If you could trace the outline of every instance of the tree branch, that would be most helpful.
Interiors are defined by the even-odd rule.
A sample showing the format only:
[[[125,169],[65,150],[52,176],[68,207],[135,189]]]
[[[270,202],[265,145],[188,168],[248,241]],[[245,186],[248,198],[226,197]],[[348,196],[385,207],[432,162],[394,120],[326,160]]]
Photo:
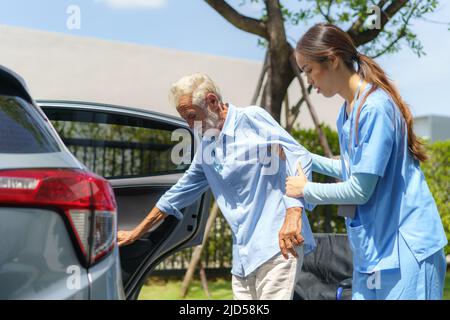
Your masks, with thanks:
[[[351,26],[347,32],[354,41],[355,46],[363,45],[371,41],[377,37],[392,16],[393,16],[402,8],[407,4],[408,0],[396,0],[391,3],[386,9],[381,11],[381,29],[369,29],[361,31],[361,29],[367,17],[363,15]],[[382,8],[386,2],[385,0],[381,0],[378,4],[378,7]]]
[[[349,29],[347,32],[348,32],[351,37],[353,32],[355,34],[359,33],[367,17],[367,16],[363,14],[361,15],[360,15],[357,21],[353,23],[353,24]],[[385,5],[387,0],[381,0],[377,5],[380,9]]]
[[[295,122],[299,115],[301,106],[305,101],[305,98],[306,97],[302,96],[295,106],[292,108],[291,115],[288,119],[286,126],[286,129],[289,133],[292,128]],[[313,86],[311,85],[309,85],[307,89],[307,92],[309,96]]]
[[[266,25],[263,21],[246,16],[241,14],[232,7],[224,0],[203,0],[208,4],[215,10],[223,17],[233,25],[239,29],[253,34],[258,35],[263,38],[268,40],[269,38]]]
[[[384,49],[377,53],[373,56],[370,57],[373,59],[375,59],[383,55],[387,52],[400,40],[406,35],[406,32],[403,30],[402,30],[397,38],[384,48]]]
[[[268,32],[269,36],[269,48],[276,48],[289,54],[289,47],[288,43],[286,39],[286,35],[283,17],[281,12],[281,8],[279,0],[265,0],[268,18],[267,27]],[[287,57],[285,62],[289,62]]]
[[[318,1],[317,4],[317,8],[319,12],[327,21],[327,22],[332,23],[332,19],[330,17],[330,9],[332,1],[333,0],[329,0],[327,7],[327,12],[325,13],[322,9],[322,8]]]
[[[417,1],[407,16],[406,19],[403,19],[403,25],[399,32],[399,33],[396,39],[386,46],[383,50],[379,52],[374,56],[371,58],[376,58],[384,54],[390,50],[394,45],[406,35],[406,32],[409,22],[418,6],[420,2],[421,1]]]
[[[251,103],[251,105],[256,105],[259,95],[260,97],[262,87],[264,82],[265,76],[269,68],[269,52],[267,49],[264,61],[259,78],[257,84]]]
[[[333,23],[333,20],[330,15],[331,9],[332,4],[333,0],[329,0],[327,8],[327,15],[329,18],[331,23]]]

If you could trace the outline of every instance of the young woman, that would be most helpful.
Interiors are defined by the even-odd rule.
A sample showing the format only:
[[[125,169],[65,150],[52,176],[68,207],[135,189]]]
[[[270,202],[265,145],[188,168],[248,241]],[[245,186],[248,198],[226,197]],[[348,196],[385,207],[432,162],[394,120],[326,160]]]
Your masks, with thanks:
[[[358,52],[348,34],[332,24],[317,24],[307,31],[299,41],[295,52],[297,63],[306,75],[310,84],[327,98],[338,94],[345,99],[337,121],[340,147],[340,161],[313,155],[313,171],[337,178],[344,182],[327,184],[308,182],[300,167],[298,176],[286,178],[286,195],[294,197],[304,197],[307,202],[314,204],[339,204],[339,215],[345,216],[348,236],[353,253],[354,274],[353,279],[353,299],[442,299],[446,265],[443,247],[448,243],[436,206],[420,168],[420,162],[427,158],[422,145],[414,134],[412,114],[396,88],[376,62],[370,58]]]

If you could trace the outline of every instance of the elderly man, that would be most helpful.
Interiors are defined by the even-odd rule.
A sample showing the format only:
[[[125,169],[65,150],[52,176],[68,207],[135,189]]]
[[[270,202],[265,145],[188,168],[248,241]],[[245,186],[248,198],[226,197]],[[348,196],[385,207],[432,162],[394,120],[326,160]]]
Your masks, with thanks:
[[[296,280],[302,266],[303,256],[313,250],[315,245],[308,220],[304,212],[306,205],[302,198],[291,198],[284,195],[286,175],[294,175],[298,164],[307,176],[311,175],[311,158],[309,153],[300,145],[262,108],[254,106],[239,108],[223,102],[219,90],[211,79],[203,74],[194,74],[181,79],[173,85],[170,95],[181,117],[186,120],[191,129],[196,129],[200,124],[202,137],[199,147],[189,168],[180,180],[162,196],[141,224],[131,231],[119,231],[118,235],[119,245],[125,245],[133,242],[168,215],[173,215],[181,220],[182,214],[180,210],[192,203],[210,187],[218,205],[232,230],[233,248],[232,285],[234,299],[292,299]]]

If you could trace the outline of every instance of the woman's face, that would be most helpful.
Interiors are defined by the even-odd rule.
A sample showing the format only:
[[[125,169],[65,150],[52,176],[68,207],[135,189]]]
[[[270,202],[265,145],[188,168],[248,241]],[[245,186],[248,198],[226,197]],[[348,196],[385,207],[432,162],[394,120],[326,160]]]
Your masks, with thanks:
[[[297,63],[299,67],[305,74],[307,76],[308,84],[311,84],[317,91],[317,93],[320,93],[326,97],[331,97],[337,94],[338,90],[339,78],[337,74],[337,68],[334,67],[335,63],[335,58],[321,62],[314,61],[306,58],[300,54],[296,53],[295,55]]]

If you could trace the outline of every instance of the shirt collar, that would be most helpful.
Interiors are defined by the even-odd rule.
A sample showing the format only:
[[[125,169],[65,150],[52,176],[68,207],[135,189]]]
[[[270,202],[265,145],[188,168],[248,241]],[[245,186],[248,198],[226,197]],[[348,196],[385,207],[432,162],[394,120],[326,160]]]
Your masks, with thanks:
[[[341,111],[340,118],[342,119],[342,123],[343,122],[353,116],[355,105],[357,110],[359,107],[360,102],[361,102],[363,97],[366,93],[372,86],[372,84],[371,83],[367,83],[366,87],[359,93],[358,98],[355,102],[354,106],[351,113],[348,115],[347,116],[346,109],[347,103],[345,100],[341,107]],[[364,101],[367,102],[367,101],[368,100]]]
[[[226,118],[222,129],[219,135],[219,140],[225,135],[230,136],[234,136],[235,129],[236,115],[236,108],[233,104],[228,104],[228,109]]]

